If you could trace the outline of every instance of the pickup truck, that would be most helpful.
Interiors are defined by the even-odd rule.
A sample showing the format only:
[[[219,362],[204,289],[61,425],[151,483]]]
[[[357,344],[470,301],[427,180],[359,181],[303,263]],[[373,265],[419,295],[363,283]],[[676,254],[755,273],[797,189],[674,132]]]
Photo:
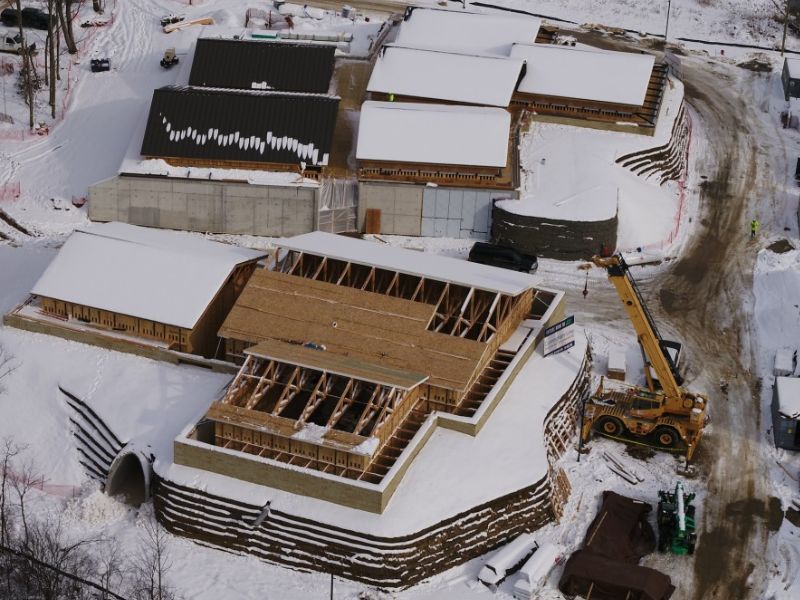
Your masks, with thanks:
[[[0,51],[11,53],[22,54],[22,36],[18,33],[14,34],[10,32],[2,34],[2,38],[0,38]],[[36,48],[35,43],[28,44],[28,52],[32,54],[36,54]]]

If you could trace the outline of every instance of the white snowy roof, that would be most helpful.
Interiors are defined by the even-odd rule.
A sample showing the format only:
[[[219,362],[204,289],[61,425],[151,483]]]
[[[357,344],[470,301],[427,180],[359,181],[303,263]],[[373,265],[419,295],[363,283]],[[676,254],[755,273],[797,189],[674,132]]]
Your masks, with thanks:
[[[510,114],[502,108],[367,101],[362,106],[359,125],[356,157],[360,160],[370,160],[459,165],[506,167],[509,138]]]
[[[800,378],[788,377],[777,377],[776,380],[779,408],[779,412],[785,416],[792,419],[796,419],[800,418]]]
[[[77,230],[72,234],[32,289],[33,294],[189,329],[195,325],[237,264],[254,260],[265,256],[264,252],[206,240],[186,234],[113,222]]]
[[[786,57],[785,59],[788,71],[789,77],[793,79],[797,79],[800,78],[800,58],[796,58]]]
[[[518,90],[523,93],[570,98],[577,98],[596,101],[639,106],[644,102],[655,59],[652,55],[553,45],[515,43],[511,50],[511,56],[527,60],[526,74],[519,86]]]
[[[279,247],[355,263],[462,285],[475,288],[508,294],[514,296],[533,287],[533,277],[529,274],[473,263],[463,260],[430,253],[411,250],[317,231],[281,240],[275,244]]]
[[[495,53],[507,56],[512,42],[533,43],[538,33],[541,23],[539,19],[517,15],[509,16],[494,14],[471,13],[460,10],[447,10],[417,7],[412,10],[410,16],[401,25],[396,41],[401,46],[428,46],[435,45],[443,48]]]
[[[384,48],[376,63],[367,87],[370,92],[394,93],[398,95],[504,107],[509,105],[524,63],[522,59],[483,55],[454,53],[443,49],[423,48],[412,48],[389,45]]]

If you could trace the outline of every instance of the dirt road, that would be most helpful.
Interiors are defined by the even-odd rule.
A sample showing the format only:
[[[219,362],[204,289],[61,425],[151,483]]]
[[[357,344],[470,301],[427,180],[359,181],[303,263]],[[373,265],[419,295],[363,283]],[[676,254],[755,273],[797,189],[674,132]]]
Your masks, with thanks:
[[[693,387],[708,390],[713,424],[698,457],[707,479],[708,493],[703,516],[702,531],[694,563],[692,597],[698,600],[759,598],[766,570],[765,559],[769,526],[773,526],[779,506],[769,500],[768,487],[759,447],[762,443],[758,386],[752,375],[755,358],[752,325],[752,274],[758,245],[748,239],[748,221],[755,216],[755,199],[780,197],[773,187],[773,171],[759,168],[760,129],[771,124],[757,105],[758,99],[739,88],[751,86],[760,75],[737,71],[738,67],[695,60],[684,63],[684,80],[687,100],[702,118],[707,144],[695,167],[708,178],[701,184],[699,220],[689,246],[664,277],[648,282],[651,293],[659,295],[661,312],[691,349]],[[722,379],[730,385],[726,397],[718,386]],[[771,165],[774,170],[786,165]]]
[[[760,385],[755,376],[755,335],[752,329],[752,276],[758,244],[749,240],[748,223],[755,216],[767,226],[785,214],[783,193],[774,183],[782,183],[789,167],[786,156],[768,163],[763,145],[769,142],[764,129],[778,129],[777,115],[765,111],[768,76],[744,70],[737,66],[695,57],[682,60],[686,98],[698,117],[704,135],[694,146],[694,169],[704,178],[700,184],[700,206],[692,234],[679,258],[657,277],[641,274],[640,287],[660,326],[683,340],[691,367],[687,377],[687,387],[708,392],[712,424],[696,459],[708,488],[693,571],[677,582],[676,600],[741,600],[762,598],[767,574],[766,556],[769,533],[781,523],[780,503],[770,496],[764,461],[759,392]],[[601,288],[590,291],[593,301],[585,310],[588,318],[616,320],[607,309],[619,309]],[[571,305],[584,307],[575,289],[571,290]],[[620,49],[620,41],[603,38],[606,46]],[[729,382],[727,396],[720,391],[720,381]],[[595,34],[584,34],[585,41],[596,43]],[[784,224],[775,222],[773,230],[781,230]]]

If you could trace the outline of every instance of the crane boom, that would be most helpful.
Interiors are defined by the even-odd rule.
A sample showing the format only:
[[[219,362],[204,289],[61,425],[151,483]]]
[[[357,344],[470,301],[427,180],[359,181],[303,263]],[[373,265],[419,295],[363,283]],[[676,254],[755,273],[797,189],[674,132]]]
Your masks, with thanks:
[[[668,403],[673,402],[681,402],[683,395],[680,386],[683,382],[671,356],[664,346],[656,325],[644,303],[635,281],[631,275],[628,266],[620,254],[606,258],[595,256],[592,260],[594,264],[607,270],[608,276],[615,288],[637,335],[638,341],[642,346],[660,382]]]

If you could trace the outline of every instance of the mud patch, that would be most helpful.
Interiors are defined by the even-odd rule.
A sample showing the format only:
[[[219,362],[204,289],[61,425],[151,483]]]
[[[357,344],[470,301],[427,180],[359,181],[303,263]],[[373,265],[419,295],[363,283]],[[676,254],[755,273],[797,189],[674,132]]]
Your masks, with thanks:
[[[630,446],[626,445],[625,449],[625,453],[634,458],[646,462],[657,454],[654,449],[644,446]]]
[[[750,497],[730,503],[725,507],[723,524],[710,530],[703,532],[700,538],[694,567],[696,586],[695,598],[716,598],[728,600],[734,598],[746,598],[748,594],[748,579],[756,566],[752,562],[734,571],[730,571],[731,558],[736,558],[737,550],[741,549],[741,541],[749,539],[757,520],[765,516],[765,504],[762,500]]]
[[[787,240],[783,239],[772,243],[771,245],[767,246],[767,250],[779,254],[783,254],[795,249],[794,246]]]
[[[661,288],[659,291],[659,299],[662,307],[667,314],[673,314],[680,306],[682,299],[680,296],[671,290],[666,288]]]
[[[768,530],[772,532],[776,532],[779,530],[784,518],[784,512],[783,512],[780,499],[776,497],[770,497],[768,502],[767,509],[766,522]]]

